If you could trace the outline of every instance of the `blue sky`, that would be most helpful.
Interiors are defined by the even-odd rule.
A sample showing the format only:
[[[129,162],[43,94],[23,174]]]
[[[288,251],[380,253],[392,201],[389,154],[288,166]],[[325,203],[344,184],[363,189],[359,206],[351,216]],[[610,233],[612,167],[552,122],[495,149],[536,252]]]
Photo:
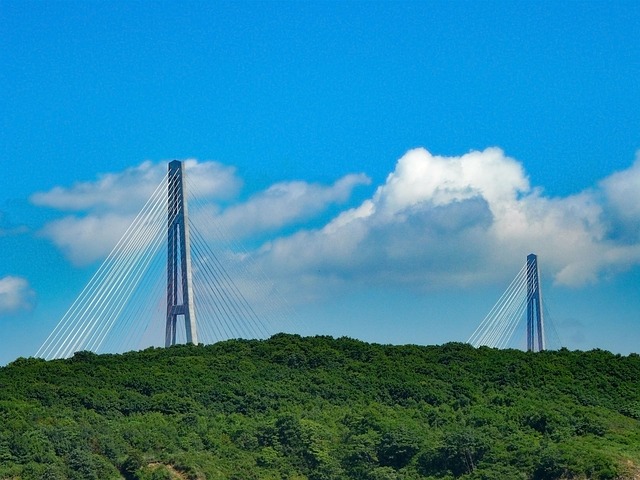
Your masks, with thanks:
[[[3,330],[0,364],[34,353],[99,264],[108,241],[128,214],[145,172],[160,168],[169,159],[193,159],[221,174],[233,186],[215,196],[216,218],[244,243],[295,310],[294,330],[304,334],[347,335],[375,342],[428,344],[467,340],[533,250],[540,255],[545,300],[561,340],[568,348],[602,348],[622,353],[636,351],[640,331],[640,61],[640,8],[636,2],[285,2],[50,2],[4,1],[0,3],[0,139],[3,177],[0,195],[0,320]],[[113,194],[104,178],[129,180],[118,192],[124,200],[110,204],[104,199]]]

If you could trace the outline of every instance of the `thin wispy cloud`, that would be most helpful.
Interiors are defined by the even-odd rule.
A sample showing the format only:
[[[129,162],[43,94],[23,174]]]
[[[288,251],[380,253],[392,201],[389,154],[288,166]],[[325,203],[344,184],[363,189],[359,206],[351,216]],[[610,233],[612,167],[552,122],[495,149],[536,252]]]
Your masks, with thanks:
[[[9,221],[6,214],[0,210],[0,237],[4,237],[23,234],[27,233],[29,230],[27,226],[21,225],[16,225]]]
[[[35,293],[31,288],[28,281],[24,278],[16,276],[5,276],[0,279],[0,315],[12,313],[22,310],[27,310],[32,308],[35,297]]]
[[[211,221],[217,222],[222,230],[235,238],[243,238],[255,233],[272,232],[289,225],[310,219],[322,212],[330,205],[344,203],[350,198],[355,187],[369,184],[370,180],[365,174],[351,174],[343,177],[330,185],[311,184],[303,181],[294,181],[277,183],[264,190],[250,197],[247,201],[230,206],[217,214],[213,214]]]
[[[272,232],[308,220],[325,211],[331,205],[347,202],[356,187],[371,182],[364,174],[346,175],[330,185],[313,184],[302,181],[279,182],[241,202],[237,199],[242,183],[234,168],[215,162],[201,162],[192,159],[184,161],[190,198],[195,201],[190,213],[206,235],[208,226],[213,224],[231,241],[252,235]],[[136,214],[160,184],[167,170],[166,163],[147,162],[122,172],[100,175],[97,180],[79,183],[67,188],[58,186],[48,191],[34,194],[31,198],[33,204],[66,212],[77,212],[46,223],[39,233],[50,240],[77,266],[85,265],[106,257],[134,219]],[[228,206],[223,209],[218,202],[222,200]]]
[[[104,258],[126,231],[138,212],[160,184],[167,171],[167,163],[146,161],[138,166],[127,169],[122,172],[102,174],[94,181],[79,182],[70,187],[57,186],[48,191],[33,194],[30,200],[35,205],[73,213],[47,223],[38,233],[51,240],[76,265],[85,265]],[[241,188],[242,183],[235,173],[235,168],[223,165],[217,162],[200,162],[191,159],[184,162],[195,192],[203,198],[217,200],[233,198]]]
[[[49,222],[43,227],[39,233],[53,242],[73,264],[79,266],[86,265],[106,257],[126,231],[133,221],[136,215],[129,213],[118,212],[108,213],[102,212],[83,216],[66,216],[60,219]]]
[[[166,162],[156,162],[146,161],[138,166],[127,169],[123,172],[102,174],[95,181],[79,182],[68,188],[59,186],[47,191],[33,194],[30,199],[33,204],[65,211],[117,212],[130,211],[137,212],[148,199],[167,173]],[[185,165],[196,191],[201,195],[219,199],[233,197],[241,187],[241,181],[237,176],[233,167],[225,166],[217,162],[198,162],[194,160],[186,160]]]

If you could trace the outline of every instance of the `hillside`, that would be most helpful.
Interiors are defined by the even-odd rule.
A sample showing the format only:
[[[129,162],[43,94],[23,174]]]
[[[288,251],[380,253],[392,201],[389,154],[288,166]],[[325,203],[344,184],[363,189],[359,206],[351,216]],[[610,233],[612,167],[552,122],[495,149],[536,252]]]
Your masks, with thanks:
[[[182,346],[116,355],[96,355],[84,351],[67,360],[19,359],[0,370],[0,479],[311,479],[403,479],[448,478],[479,479],[640,478],[640,355],[621,356],[598,350],[583,352],[562,351],[535,353],[472,347],[455,343],[430,347],[373,345],[347,338],[307,337],[281,334],[264,341],[231,340],[208,346]]]

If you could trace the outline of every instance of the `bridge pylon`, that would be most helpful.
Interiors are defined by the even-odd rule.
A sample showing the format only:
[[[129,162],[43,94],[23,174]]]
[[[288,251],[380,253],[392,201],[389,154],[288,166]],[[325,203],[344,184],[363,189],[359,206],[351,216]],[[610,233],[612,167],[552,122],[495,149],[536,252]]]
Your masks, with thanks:
[[[527,351],[535,351],[535,345],[537,342],[537,350],[541,351],[545,350],[544,320],[542,306],[542,297],[539,278],[539,269],[537,261],[537,255],[532,253],[527,256]]]
[[[547,348],[546,341],[545,320],[543,316],[543,307],[541,285],[537,255],[532,253],[528,255],[525,263],[498,301],[469,338],[468,342],[476,347],[484,345],[496,348],[509,348],[516,332],[522,332],[522,328],[526,328],[526,351],[542,351]],[[526,317],[526,325],[524,321]]]
[[[178,316],[184,316],[186,339],[187,343],[198,343],[193,291],[188,212],[185,188],[184,166],[181,161],[176,160],[169,162],[167,183],[168,189],[167,205],[168,209],[167,236],[168,240],[167,263],[167,304],[166,323],[165,346],[168,347],[176,343],[177,324]]]

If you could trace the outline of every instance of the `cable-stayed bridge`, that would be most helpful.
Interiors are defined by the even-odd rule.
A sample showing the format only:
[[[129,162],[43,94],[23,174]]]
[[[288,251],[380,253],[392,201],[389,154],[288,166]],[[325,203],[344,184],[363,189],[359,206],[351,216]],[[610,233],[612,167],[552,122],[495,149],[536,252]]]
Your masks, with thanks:
[[[529,254],[525,264],[518,273],[500,298],[471,336],[467,342],[477,347],[486,346],[497,348],[523,347],[516,342],[526,339],[526,351],[542,351],[550,347],[555,348],[560,346],[558,336],[543,301],[539,267],[536,254]]]
[[[187,193],[198,189],[187,177],[182,161],[172,161],[164,177],[125,233],[35,355],[48,359],[68,357],[81,350],[116,353],[153,346],[169,346],[178,343],[210,343],[231,338],[264,338],[281,330],[287,323],[290,310],[285,300],[277,294],[272,283],[251,260],[251,255],[236,254],[233,262],[224,257],[230,254],[212,248],[211,243],[226,237],[207,215],[200,215],[195,223],[190,212],[195,194],[187,202]],[[547,331],[536,255],[530,254],[526,263],[506,291],[468,341],[475,346],[485,345],[501,348],[510,347],[514,337],[527,338],[526,350],[544,350],[547,346]],[[518,332],[523,326],[527,329],[522,336]],[[195,203],[196,213],[203,206]],[[521,320],[526,310],[526,324]]]
[[[80,350],[115,353],[152,346],[171,345],[178,343],[211,343],[230,338],[264,338],[282,329],[289,319],[290,308],[274,289],[272,283],[250,259],[249,255],[221,252],[212,248],[211,243],[228,244],[225,235],[214,222],[207,222],[208,215],[199,215],[195,223],[189,213],[186,191],[195,191],[198,187],[185,175],[183,162],[172,161],[164,177],[133,222],[35,355],[48,359],[68,357]],[[195,211],[205,207],[195,202]],[[223,257],[235,254],[234,261]],[[202,197],[194,194],[189,201]]]

